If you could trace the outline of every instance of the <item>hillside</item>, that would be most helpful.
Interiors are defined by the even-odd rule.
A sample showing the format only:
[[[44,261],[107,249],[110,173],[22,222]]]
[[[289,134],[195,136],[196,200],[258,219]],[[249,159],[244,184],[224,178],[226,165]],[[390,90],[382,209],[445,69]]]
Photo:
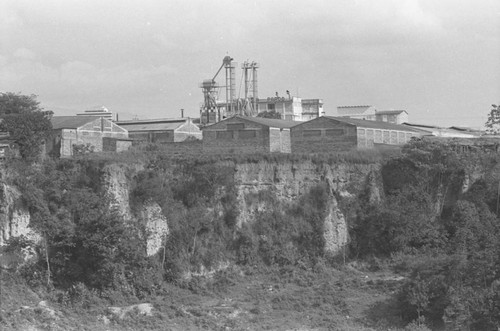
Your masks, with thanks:
[[[163,329],[182,330],[189,329],[374,330],[399,329],[416,330],[454,328],[482,330],[499,326],[500,314],[498,289],[500,269],[499,228],[497,191],[500,174],[499,156],[478,151],[458,153],[449,145],[415,142],[398,154],[384,155],[371,151],[330,155],[273,155],[173,157],[156,150],[131,152],[120,156],[92,155],[72,160],[49,161],[31,166],[15,160],[6,162],[3,169],[0,214],[2,257],[2,297],[1,324],[8,329]]]

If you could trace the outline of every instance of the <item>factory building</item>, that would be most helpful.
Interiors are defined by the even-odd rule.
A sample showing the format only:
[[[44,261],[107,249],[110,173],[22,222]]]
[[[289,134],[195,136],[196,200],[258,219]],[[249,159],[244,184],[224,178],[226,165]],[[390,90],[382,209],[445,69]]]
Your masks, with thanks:
[[[190,118],[175,118],[173,119],[164,119],[142,120],[119,121],[115,123],[129,131],[129,137],[136,142],[157,143],[168,143],[181,142],[187,139],[202,139],[202,133],[198,126],[194,124]]]
[[[46,154],[59,157],[69,157],[74,155],[75,146],[89,146],[94,152],[109,151],[114,151],[119,152],[127,149],[132,144],[129,139],[127,130],[117,125],[108,119],[102,117],[86,116],[53,116],[51,119],[53,130],[51,137],[46,143]]]
[[[378,111],[378,109],[375,114],[376,118],[376,121],[385,122],[395,124],[401,124],[406,123],[410,120],[409,119],[408,113],[404,110],[382,110]]]
[[[281,115],[281,119],[295,121],[305,121],[322,116],[324,115],[323,102],[321,99],[300,99],[302,98],[287,96],[289,97],[275,97],[264,99],[259,99],[257,102],[257,113],[260,113],[264,111],[275,111]]]
[[[367,105],[361,105],[359,106],[341,106],[337,107],[337,117],[346,117],[356,119],[369,120],[376,121],[376,110],[373,106]]]
[[[395,146],[404,144],[411,140],[412,137],[419,137],[428,133],[406,126],[393,124],[389,123],[341,117],[334,117],[324,116],[322,117],[298,124],[291,129],[291,140],[292,152],[297,153],[319,153],[339,151],[343,151],[358,148],[374,148],[378,146],[389,145]]]
[[[222,154],[229,153],[243,153],[274,152],[291,153],[290,129],[299,123],[292,121],[243,116],[238,115],[229,118],[203,128],[203,151],[206,153],[218,153]]]

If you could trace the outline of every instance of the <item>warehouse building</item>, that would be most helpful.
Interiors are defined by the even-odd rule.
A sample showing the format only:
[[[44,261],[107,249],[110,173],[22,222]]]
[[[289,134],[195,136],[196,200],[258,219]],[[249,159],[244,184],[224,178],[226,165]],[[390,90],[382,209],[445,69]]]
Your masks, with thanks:
[[[290,129],[299,123],[293,121],[255,117],[248,117],[237,115],[203,128],[203,151],[206,153],[243,153],[272,152],[291,153],[291,148]]]
[[[132,142],[128,138],[128,134],[127,130],[117,125],[110,120],[102,117],[86,116],[53,116],[51,119],[53,130],[51,137],[46,143],[46,153],[53,156],[60,157],[69,157],[74,155],[76,147],[82,146],[96,152],[105,151],[108,147],[108,151],[115,151],[117,152],[128,149]],[[112,144],[109,140],[115,140]],[[109,148],[114,148],[114,150],[109,150]]]
[[[202,133],[198,126],[194,124],[190,118],[178,118],[174,119],[163,119],[141,120],[119,121],[115,123],[126,129],[129,133],[130,138],[137,142],[156,143],[166,143],[181,142],[187,139],[202,139]]]
[[[419,137],[428,133],[406,126],[382,122],[341,117],[334,117],[325,116],[298,124],[291,129],[291,140],[292,152],[297,153],[319,153],[337,151],[343,151],[358,148],[372,148],[385,145],[403,145],[412,139],[412,137]]]

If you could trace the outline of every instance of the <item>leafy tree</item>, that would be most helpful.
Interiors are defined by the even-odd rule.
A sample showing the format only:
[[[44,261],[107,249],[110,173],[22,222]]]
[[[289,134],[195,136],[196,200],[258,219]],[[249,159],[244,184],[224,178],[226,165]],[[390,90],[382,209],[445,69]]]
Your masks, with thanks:
[[[36,95],[22,95],[19,93],[8,92],[4,93],[0,93],[0,116],[11,114],[17,114],[26,112],[30,112],[39,111],[40,109],[39,103],[36,99]]]
[[[25,159],[32,159],[40,154],[41,147],[48,136],[52,128],[50,120],[51,112],[47,112],[40,108],[39,103],[34,95],[29,96],[12,93],[2,93],[0,96],[0,130],[8,132],[18,145],[20,156]]]
[[[281,119],[281,114],[279,113],[275,110],[271,110],[269,111],[263,111],[259,113],[258,113],[257,117],[265,118],[276,119]]]
[[[496,105],[494,104],[490,107],[492,107],[488,116],[487,122],[485,124],[486,127],[488,132],[494,134],[498,134],[500,131],[500,105]]]

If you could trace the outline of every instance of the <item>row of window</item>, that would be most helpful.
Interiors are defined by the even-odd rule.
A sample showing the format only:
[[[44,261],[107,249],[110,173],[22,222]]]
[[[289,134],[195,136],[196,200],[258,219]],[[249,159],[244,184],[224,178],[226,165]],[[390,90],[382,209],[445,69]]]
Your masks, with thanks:
[[[255,138],[257,135],[257,130],[232,130],[230,131],[216,131],[216,139],[225,140],[227,140],[235,138],[235,132],[238,132],[238,135],[237,135],[239,139],[244,139]]]

